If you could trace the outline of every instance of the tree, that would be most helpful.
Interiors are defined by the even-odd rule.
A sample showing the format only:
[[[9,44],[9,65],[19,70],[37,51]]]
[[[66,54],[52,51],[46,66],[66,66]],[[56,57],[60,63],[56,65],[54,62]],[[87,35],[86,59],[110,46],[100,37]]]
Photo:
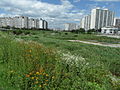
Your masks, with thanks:
[[[78,34],[81,33],[85,33],[85,29],[83,28],[79,28],[81,29],[73,30],[70,32],[74,32]]]
[[[95,29],[91,29],[86,32],[89,34],[91,34],[96,32],[96,30]]]

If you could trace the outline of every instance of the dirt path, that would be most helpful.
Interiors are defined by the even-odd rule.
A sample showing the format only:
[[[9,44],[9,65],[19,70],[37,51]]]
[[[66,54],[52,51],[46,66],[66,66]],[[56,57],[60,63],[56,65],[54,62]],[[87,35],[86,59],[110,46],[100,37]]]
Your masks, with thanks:
[[[95,35],[98,36],[104,36],[113,38],[117,38],[120,39],[120,35]]]
[[[85,41],[77,40],[69,40],[67,41],[74,42],[79,42],[87,44],[97,45],[101,46],[114,47],[120,47],[120,44],[105,44],[92,42]]]

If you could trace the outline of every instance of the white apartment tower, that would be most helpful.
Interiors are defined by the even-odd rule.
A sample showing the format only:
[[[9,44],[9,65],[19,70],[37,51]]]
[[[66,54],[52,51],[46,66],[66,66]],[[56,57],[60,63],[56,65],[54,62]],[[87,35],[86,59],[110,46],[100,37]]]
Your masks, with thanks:
[[[35,19],[35,25],[36,29],[39,29],[39,19]]]
[[[80,28],[84,28],[86,31],[90,29],[91,16],[92,15],[89,15],[85,16],[85,17],[81,19]]]
[[[44,29],[44,22],[41,18],[39,21],[39,27],[40,29]]]
[[[43,25],[44,27],[42,28],[47,29],[48,24],[47,21],[43,20]]]
[[[16,16],[18,17],[14,17],[13,20],[13,27],[18,28],[28,28],[28,17],[22,16]]]
[[[28,21],[28,25],[29,29],[35,28],[35,20],[32,18],[31,17]]]
[[[91,12],[91,22],[90,29],[99,29],[103,27],[113,26],[114,18],[114,12],[110,11],[107,9],[101,9],[97,8],[99,9],[93,9]]]

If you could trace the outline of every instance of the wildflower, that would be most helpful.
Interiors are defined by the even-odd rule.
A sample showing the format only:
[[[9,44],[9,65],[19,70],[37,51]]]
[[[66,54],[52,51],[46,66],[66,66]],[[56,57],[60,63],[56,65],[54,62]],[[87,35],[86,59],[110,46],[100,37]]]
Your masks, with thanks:
[[[38,75],[41,73],[37,72],[35,73]]]
[[[47,73],[46,76],[49,76]]]
[[[56,78],[54,77],[53,75],[52,79]]]
[[[30,75],[26,75],[26,77],[30,77]]]
[[[29,52],[32,52],[32,50],[29,50]]]
[[[34,77],[30,78],[33,79],[34,79]]]
[[[29,73],[29,75],[32,75],[32,73]]]
[[[42,87],[42,85],[39,85],[39,87]]]
[[[12,71],[14,70],[10,71],[12,73],[15,71]]]

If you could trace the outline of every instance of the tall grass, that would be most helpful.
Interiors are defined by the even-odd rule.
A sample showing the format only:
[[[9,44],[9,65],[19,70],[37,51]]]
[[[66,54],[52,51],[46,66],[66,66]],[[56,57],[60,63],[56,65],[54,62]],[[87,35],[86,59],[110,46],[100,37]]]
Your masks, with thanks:
[[[16,39],[13,37],[0,32],[0,79],[2,83],[0,83],[0,87],[3,89],[12,90],[67,90],[108,90],[119,89],[119,85],[118,82],[113,82],[115,81],[111,79],[112,75],[108,68],[105,66],[103,62],[94,60],[91,58],[92,62],[84,56],[84,59],[82,54],[82,52],[80,56],[77,51],[77,53],[73,52],[70,51],[73,50],[73,51],[78,49],[77,47],[73,45],[73,43],[69,44],[59,40],[46,38],[37,36],[39,38],[28,36],[26,37],[30,40],[35,40],[33,41],[25,41],[20,39]],[[53,44],[57,46],[56,47],[59,47],[59,49],[52,48],[55,46],[52,46]],[[52,45],[49,47],[45,47],[44,45],[49,45]],[[37,42],[40,42],[44,44],[40,44]],[[35,43],[36,40],[40,40],[36,42]]]

